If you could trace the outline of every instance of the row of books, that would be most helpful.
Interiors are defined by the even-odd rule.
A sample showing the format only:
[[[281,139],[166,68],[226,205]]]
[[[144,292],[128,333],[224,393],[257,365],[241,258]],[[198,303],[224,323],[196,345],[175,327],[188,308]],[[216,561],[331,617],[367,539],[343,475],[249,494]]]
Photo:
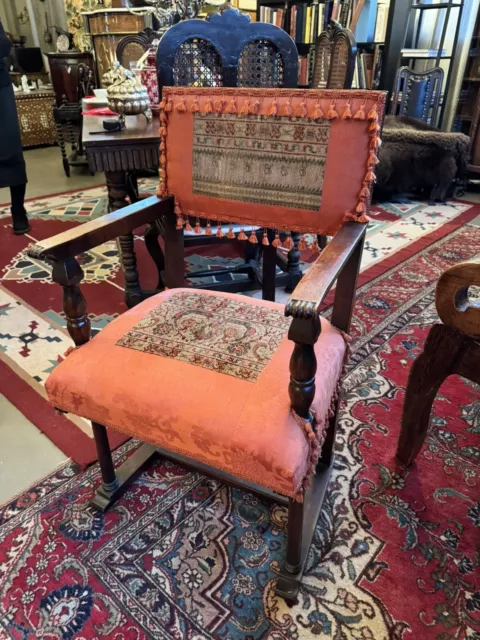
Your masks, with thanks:
[[[376,89],[379,87],[382,64],[382,60],[383,50],[380,46],[376,45],[373,52],[358,53],[356,59],[356,64],[354,72],[354,76],[352,84],[352,88],[369,89]]]
[[[312,66],[310,63],[309,57],[305,56],[299,56],[298,61],[299,62],[298,67],[298,85],[304,87],[310,85],[311,77],[310,77]]]
[[[316,38],[325,28],[325,14],[326,4],[316,4],[309,5],[305,3],[292,5],[290,15],[290,26],[289,33],[296,43],[305,43],[307,44],[314,43]]]
[[[285,9],[281,8],[273,8],[265,6],[260,6],[260,21],[269,23],[281,28],[284,28],[284,23]]]

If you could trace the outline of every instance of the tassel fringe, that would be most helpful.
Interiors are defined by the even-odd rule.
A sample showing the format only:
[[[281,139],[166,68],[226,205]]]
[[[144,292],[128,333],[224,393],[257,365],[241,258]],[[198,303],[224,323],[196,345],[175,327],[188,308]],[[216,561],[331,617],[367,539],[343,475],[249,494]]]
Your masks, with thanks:
[[[242,227],[238,236],[237,239],[243,241],[248,239],[244,231],[243,227]]]
[[[213,111],[213,106],[211,98],[209,98],[205,104],[204,111],[205,114],[212,113]]]
[[[222,113],[224,108],[224,103],[226,102],[222,99],[220,99],[214,102],[214,111],[217,113]]]
[[[268,235],[266,231],[264,231],[262,239],[262,245],[267,246],[271,245],[270,244],[268,239]]]
[[[193,229],[190,223],[188,215],[186,218],[185,225],[185,231],[192,232],[193,230]]]
[[[249,100],[247,99],[244,103],[240,111],[240,115],[248,115],[250,107]]]
[[[249,110],[249,114],[254,115],[258,114],[260,106],[260,101],[258,100],[256,100],[253,105],[250,105]]]
[[[232,226],[230,226],[227,233],[227,238],[229,239],[233,239],[235,238],[235,234],[233,230]]]
[[[305,100],[303,100],[296,109],[295,116],[303,118],[307,116],[308,112]]]
[[[221,238],[223,238],[225,234],[223,232],[221,224],[219,224],[217,228],[216,237]]]
[[[202,234],[202,228],[201,228],[199,220],[197,219],[194,230],[194,233],[198,235]]]
[[[252,230],[248,240],[250,243],[254,244],[258,243],[257,235],[256,235],[255,231]]]
[[[284,107],[283,111],[283,115],[286,116],[290,116],[292,115],[292,111],[291,102],[289,101],[287,101]]]
[[[176,105],[175,110],[178,112],[186,112],[187,108],[186,107],[185,97],[182,97],[181,101]]]
[[[366,105],[362,104],[359,109],[354,116],[354,120],[364,120],[366,119],[365,110],[365,106]]]
[[[298,247],[298,248],[300,251],[304,251],[308,249],[309,247],[304,235],[302,235],[299,242]]]
[[[272,246],[276,248],[280,247],[281,246],[281,242],[278,231],[276,231],[274,239],[272,242]]]
[[[316,120],[317,119],[321,119],[324,117],[324,113],[319,103],[318,102],[315,106],[314,112],[312,118],[312,119]]]
[[[191,106],[190,105],[190,110],[192,113],[199,112],[200,110],[198,98],[199,97],[195,96],[194,100]]]
[[[235,99],[232,99],[226,108],[226,112],[230,114],[235,114],[237,113],[237,109]]]
[[[328,111],[326,117],[328,120],[332,120],[338,118],[338,114],[335,107],[335,103],[331,103]]]
[[[285,249],[291,250],[292,249],[294,245],[291,235],[288,235],[282,245]]]
[[[278,112],[278,104],[276,99],[274,99],[272,105],[269,110],[268,115],[270,117],[276,116]]]
[[[205,235],[210,236],[214,235],[212,230],[210,221],[208,221],[206,227],[205,231]]]
[[[350,119],[352,118],[352,114],[350,104],[348,102],[343,113],[342,118],[343,120]]]

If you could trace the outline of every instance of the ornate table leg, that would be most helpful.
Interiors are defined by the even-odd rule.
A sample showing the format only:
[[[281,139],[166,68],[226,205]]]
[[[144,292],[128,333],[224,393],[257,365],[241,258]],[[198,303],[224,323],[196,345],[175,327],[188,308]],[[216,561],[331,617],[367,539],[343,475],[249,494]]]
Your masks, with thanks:
[[[302,273],[300,265],[300,259],[301,255],[298,246],[301,235],[300,233],[292,232],[291,235],[294,245],[288,254],[288,267],[289,281],[285,288],[286,293],[292,293],[302,277]]]
[[[140,284],[134,247],[134,242],[133,233],[129,233],[119,237],[119,243],[120,257],[125,283],[125,301],[128,307],[131,308],[143,300],[143,296]],[[105,173],[108,192],[109,208],[112,212],[128,205],[127,197],[128,189],[125,171],[111,171]]]
[[[55,122],[57,137],[57,141],[61,152],[64,171],[67,177],[70,177],[70,168],[67,155],[63,131],[62,123],[57,120]]]

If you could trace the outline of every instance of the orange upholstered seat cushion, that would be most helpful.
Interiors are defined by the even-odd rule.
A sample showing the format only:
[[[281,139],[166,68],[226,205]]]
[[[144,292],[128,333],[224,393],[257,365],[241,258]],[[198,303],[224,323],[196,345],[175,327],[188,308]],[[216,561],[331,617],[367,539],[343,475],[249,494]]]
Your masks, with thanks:
[[[45,383],[49,398],[54,406],[214,467],[291,497],[297,494],[304,481],[310,462],[309,444],[303,428],[292,416],[288,394],[289,362],[293,347],[287,336],[289,320],[284,317],[282,305],[231,294],[175,288],[148,299],[113,321],[88,343],[75,350],[53,372]],[[322,318],[322,331],[315,348],[318,361],[315,398],[312,408],[320,418],[327,417],[342,369],[346,347],[342,334]]]

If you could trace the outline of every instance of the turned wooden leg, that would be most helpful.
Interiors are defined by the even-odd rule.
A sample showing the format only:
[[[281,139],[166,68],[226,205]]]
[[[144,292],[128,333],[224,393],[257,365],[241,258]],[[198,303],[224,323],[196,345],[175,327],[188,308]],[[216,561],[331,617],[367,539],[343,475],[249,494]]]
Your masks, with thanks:
[[[298,246],[301,235],[300,233],[292,232],[291,235],[294,245],[288,254],[288,270],[289,278],[285,290],[288,293],[292,293],[302,277],[302,273],[300,264],[300,259],[301,255]]]
[[[160,231],[157,224],[149,224],[145,231],[144,236],[146,248],[156,267],[158,275],[158,282],[156,288],[158,290],[164,289],[163,273],[165,269],[165,257],[159,242]]]
[[[134,245],[134,240],[133,233],[130,232],[118,238],[120,250],[122,267],[124,276],[125,290],[125,301],[128,307],[131,308],[143,300],[143,295],[139,279],[139,275],[137,269],[137,263]]]
[[[303,524],[304,518],[304,504],[290,498],[288,509],[287,540],[287,547],[285,563],[285,568],[287,572],[294,574],[298,573],[301,569],[302,563]]]
[[[57,262],[53,264],[52,277],[53,281],[61,285],[63,289],[63,309],[66,316],[67,327],[68,331],[76,346],[80,346],[85,343],[90,339],[90,322],[87,313],[86,301],[79,287],[84,275],[83,271],[75,258],[70,258],[63,262]]]
[[[67,120],[67,126],[69,137],[70,142],[72,146],[72,150],[76,150],[76,142],[72,124],[71,120]]]
[[[64,171],[67,177],[70,177],[70,166],[68,160],[65,143],[62,124],[60,122],[56,122],[55,125],[56,126],[57,140],[61,152],[62,160]]]
[[[125,289],[125,301],[128,307],[131,308],[143,300],[143,296],[137,269],[137,264],[134,245],[133,233],[130,232],[118,238],[121,264],[124,275]],[[114,211],[128,205],[128,183],[125,171],[112,171],[105,172],[109,203],[109,210]]]
[[[465,337],[454,329],[443,325],[434,325],[430,330],[425,345],[423,353],[418,356],[413,364],[409,375],[403,408],[400,434],[396,456],[401,463],[409,465],[415,460],[423,445],[428,431],[431,409],[439,388],[444,380],[450,375],[455,372],[456,364],[462,357],[466,343]]]
[[[98,508],[102,508],[102,503],[110,504],[112,498],[119,487],[119,481],[116,475],[106,428],[100,424],[92,422],[93,432],[101,471],[102,483],[94,497],[93,502]]]

